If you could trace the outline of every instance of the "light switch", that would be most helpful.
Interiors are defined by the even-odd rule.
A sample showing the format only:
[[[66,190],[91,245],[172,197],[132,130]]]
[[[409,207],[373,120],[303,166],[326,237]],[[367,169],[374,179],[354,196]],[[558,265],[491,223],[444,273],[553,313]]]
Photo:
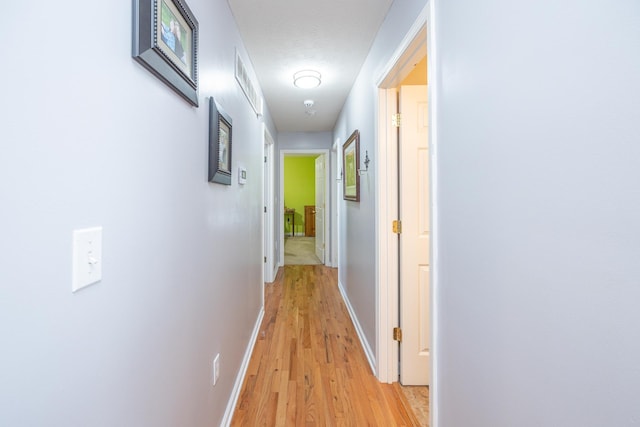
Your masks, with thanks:
[[[95,227],[86,229],[74,230],[73,235],[73,269],[72,292],[75,292],[102,279],[102,227]]]

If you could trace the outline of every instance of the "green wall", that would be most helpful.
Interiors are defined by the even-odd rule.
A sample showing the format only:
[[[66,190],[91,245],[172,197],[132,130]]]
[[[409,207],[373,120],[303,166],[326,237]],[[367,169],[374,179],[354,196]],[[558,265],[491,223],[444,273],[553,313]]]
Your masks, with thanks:
[[[309,205],[315,205],[315,158],[318,156],[307,156],[303,157],[295,156],[286,156],[284,160],[284,204],[286,208],[293,208],[296,210],[295,215],[295,235],[304,235],[304,206]],[[285,235],[291,235],[291,224],[286,221],[290,217],[285,214],[284,225]]]

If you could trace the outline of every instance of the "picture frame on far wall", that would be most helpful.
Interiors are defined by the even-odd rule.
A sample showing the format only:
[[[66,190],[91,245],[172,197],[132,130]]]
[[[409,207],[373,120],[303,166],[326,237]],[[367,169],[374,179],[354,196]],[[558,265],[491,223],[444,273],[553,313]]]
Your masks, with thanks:
[[[209,154],[208,181],[227,185],[231,185],[232,163],[232,120],[216,102],[212,96],[209,101],[210,109],[209,132]]]
[[[133,17],[132,56],[136,60],[190,103],[194,106],[198,107],[198,22],[184,0],[133,0]]]
[[[343,199],[346,200],[358,202],[360,201],[360,177],[358,172],[359,160],[359,131],[355,130],[343,145],[343,168],[344,174],[343,181]]]

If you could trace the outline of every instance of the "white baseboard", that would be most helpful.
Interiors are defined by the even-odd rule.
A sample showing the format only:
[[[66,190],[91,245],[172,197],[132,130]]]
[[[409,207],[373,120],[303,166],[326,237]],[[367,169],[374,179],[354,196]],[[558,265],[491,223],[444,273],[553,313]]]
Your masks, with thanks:
[[[355,327],[358,336],[368,361],[371,369],[374,375],[377,375],[375,366],[376,366],[374,354],[365,336],[354,310],[344,289],[341,282],[338,280],[338,287],[346,306],[352,321]]]
[[[256,343],[262,320],[265,314],[264,307],[262,307],[257,318],[249,343],[245,352],[241,366],[234,385],[230,399],[228,403],[222,420],[220,426],[228,427],[230,424],[234,414],[235,407],[237,403],[246,374],[255,344]]]

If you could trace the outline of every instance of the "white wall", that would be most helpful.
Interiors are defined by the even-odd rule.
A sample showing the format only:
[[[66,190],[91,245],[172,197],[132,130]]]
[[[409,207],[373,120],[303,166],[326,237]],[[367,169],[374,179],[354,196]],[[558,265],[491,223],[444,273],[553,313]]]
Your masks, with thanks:
[[[340,242],[339,279],[345,291],[373,355],[376,353],[375,312],[376,308],[375,265],[375,193],[377,164],[379,160],[375,156],[377,93],[376,82],[390,58],[425,5],[424,0],[405,0],[394,2],[374,41],[368,56],[337,121],[332,140],[340,139],[343,144],[356,128],[360,131],[360,157],[362,162],[367,151],[370,159],[369,172],[360,176],[360,203],[338,199],[340,222],[339,238]]]
[[[320,149],[330,149],[332,145],[331,132],[285,132],[278,134],[277,143],[278,150],[288,149],[292,150],[297,149],[305,150]]]
[[[627,426],[640,424],[640,308],[640,143],[640,2],[621,0],[606,3],[582,0],[521,2],[502,0],[436,0],[436,48],[439,55],[436,82],[438,92],[438,207],[439,222],[433,232],[438,236],[438,338],[434,345],[438,357],[435,397],[438,426]]]
[[[233,78],[234,49],[244,50],[226,0],[188,0],[200,24],[200,108],[193,108],[131,58],[131,2],[102,2],[91,7],[79,0],[6,3],[0,37],[11,41],[1,68],[0,219],[0,424],[13,426],[42,425],[89,426],[210,426],[219,425],[261,305],[262,275],[261,242],[262,128]],[[213,94],[234,120],[233,167],[244,165],[250,174],[248,184],[239,188],[235,171],[231,187],[207,183],[208,129],[207,98]],[[103,225],[103,282],[71,294],[71,243],[72,229]],[[211,362],[216,352],[221,354],[221,376],[217,387],[210,386]]]

